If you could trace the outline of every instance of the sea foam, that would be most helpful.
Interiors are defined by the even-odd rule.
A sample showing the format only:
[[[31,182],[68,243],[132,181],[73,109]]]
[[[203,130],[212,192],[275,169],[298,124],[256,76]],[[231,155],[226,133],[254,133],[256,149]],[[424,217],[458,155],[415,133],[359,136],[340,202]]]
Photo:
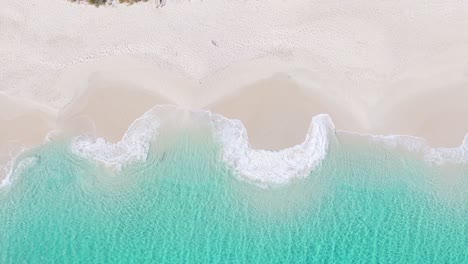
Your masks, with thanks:
[[[379,143],[392,148],[402,148],[414,153],[421,155],[426,162],[433,165],[441,165],[446,163],[459,164],[468,162],[468,134],[467,132],[462,143],[459,147],[450,148],[440,147],[431,147],[427,140],[423,138],[413,136],[401,135],[363,135],[370,138],[370,141],[374,143]]]
[[[12,175],[17,174],[22,174],[20,173],[29,167],[32,166],[37,163],[37,158],[35,157],[28,157],[17,162],[19,157],[19,156],[24,153],[22,151],[21,153],[7,163],[3,165],[0,165],[0,176],[1,176],[5,175],[3,179],[0,183],[0,188],[10,185],[12,180]]]
[[[11,145],[8,147],[10,159],[4,164],[0,164],[0,178],[4,178],[0,183],[0,188],[11,184],[11,176],[14,174],[19,174],[25,169],[30,166],[34,165],[38,158],[29,156],[22,158],[23,154],[26,154],[33,149],[41,146],[44,144],[51,142],[54,135],[60,132],[57,130],[52,130],[47,133],[44,141],[41,145],[29,148],[23,145]]]
[[[132,123],[120,141],[116,143],[111,143],[102,138],[84,135],[73,138],[70,146],[72,153],[80,157],[97,161],[112,169],[121,170],[124,166],[138,162],[144,162],[147,158],[152,140],[156,140],[162,124],[160,117],[162,109],[170,111],[184,111],[207,121],[212,128],[215,141],[219,143],[221,148],[220,159],[240,178],[257,184],[263,187],[286,183],[293,179],[305,178],[326,158],[331,140],[335,133],[347,133],[369,138],[372,143],[383,144],[388,147],[395,148],[402,148],[414,153],[419,153],[429,164],[438,165],[445,163],[468,163],[468,133],[460,147],[452,148],[432,148],[425,139],[413,136],[395,135],[365,135],[343,131],[337,131],[329,115],[323,114],[313,117],[307,134],[303,143],[282,150],[276,151],[253,149],[249,143],[248,134],[246,129],[240,120],[230,119],[218,114],[213,114],[208,111],[200,111],[188,110],[166,105],[167,106],[156,106]],[[14,171],[13,167],[15,158],[9,163],[0,168],[7,177],[1,182],[0,186],[7,185],[10,181],[10,176]]]
[[[158,130],[160,123],[155,112],[156,107],[145,113],[143,116],[135,120],[130,126],[120,141],[114,144],[106,141],[104,138],[95,138],[91,136],[79,136],[73,139],[71,145],[72,153],[81,157],[95,160],[109,167],[119,170],[124,166],[132,163],[146,160],[149,151],[151,139],[158,134]]]
[[[95,160],[102,163],[106,166],[119,170],[126,165],[146,160],[152,140],[156,137],[161,126],[160,110],[179,111],[189,112],[203,120],[207,120],[212,128],[215,141],[221,145],[221,154],[220,159],[238,176],[242,179],[250,181],[264,187],[273,185],[286,183],[293,179],[305,178],[326,158],[330,142],[335,133],[347,133],[369,138],[372,143],[382,144],[391,148],[403,148],[411,152],[420,153],[429,164],[438,165],[448,162],[457,163],[468,162],[468,134],[466,135],[462,145],[456,148],[432,148],[425,139],[413,136],[397,135],[366,135],[343,131],[335,131],[335,127],[329,115],[321,114],[313,117],[307,134],[303,143],[277,151],[253,149],[249,143],[247,130],[240,120],[229,119],[221,115],[199,110],[188,110],[166,105],[167,106],[157,106],[148,111],[141,117],[134,121],[125,134],[122,140],[114,144],[109,142],[102,138],[96,138],[89,136],[79,136],[73,139],[71,146],[72,152],[81,157]]]
[[[258,150],[251,147],[249,143],[246,129],[239,120],[231,120],[219,115],[213,115],[212,120],[216,139],[218,140],[222,147],[222,158],[238,175],[262,184],[283,184],[295,178],[303,178],[309,175],[311,171],[319,165],[326,156],[329,144],[329,139],[330,135],[334,134],[334,125],[329,116],[325,114],[320,114],[313,118],[304,142],[295,146],[278,151]]]
[[[305,177],[326,157],[329,141],[329,136],[334,133],[334,126],[329,116],[324,114],[319,115],[313,118],[304,143],[278,151],[258,150],[252,148],[249,143],[246,129],[240,120],[232,120],[208,111],[188,111],[191,113],[208,121],[212,128],[215,139],[221,146],[221,159],[239,176],[243,179],[256,182],[262,185],[279,184],[285,183],[292,179]],[[71,146],[72,152],[81,157],[95,160],[111,168],[119,170],[124,166],[137,162],[146,161],[152,138],[158,135],[158,130],[161,124],[158,113],[161,108],[168,109],[168,106],[157,106],[147,112],[129,127],[122,140],[114,144],[109,142],[102,138],[94,138],[90,136],[79,136],[73,139]],[[181,109],[173,107],[172,111],[181,111]]]

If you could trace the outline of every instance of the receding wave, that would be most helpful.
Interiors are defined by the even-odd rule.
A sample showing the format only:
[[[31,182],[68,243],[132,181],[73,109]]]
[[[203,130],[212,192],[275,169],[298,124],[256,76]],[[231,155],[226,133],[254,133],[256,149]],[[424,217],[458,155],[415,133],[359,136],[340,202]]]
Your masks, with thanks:
[[[222,157],[225,162],[242,177],[259,182],[268,184],[272,183],[277,184],[285,183],[294,178],[302,178],[307,176],[326,156],[329,144],[329,138],[334,132],[334,125],[329,116],[324,113],[313,118],[304,142],[295,146],[278,151],[258,150],[252,148],[249,143],[246,130],[242,123],[238,120],[231,120],[219,115],[213,115],[211,119],[214,125],[214,130],[216,138],[222,145]]]
[[[79,136],[73,139],[71,146],[71,149],[73,153],[81,157],[93,159],[115,169],[120,170],[125,165],[140,161],[144,161],[147,157],[150,145],[150,142],[153,137],[157,136],[160,123],[155,111],[156,107],[144,113],[144,115],[133,122],[120,141],[114,144],[106,141],[104,138],[96,138],[88,136]]]
[[[322,162],[326,157],[331,138],[335,136],[335,127],[330,117],[326,114],[321,114],[313,117],[304,141],[300,144],[278,151],[261,150],[252,148],[249,142],[247,130],[240,120],[230,119],[218,114],[213,114],[208,111],[190,111],[193,115],[201,116],[209,122],[213,129],[215,140],[220,144],[222,151],[221,159],[239,176],[244,179],[266,185],[273,184],[283,184],[295,178],[304,178]],[[108,142],[101,138],[96,139],[89,137],[81,136],[74,139],[72,145],[72,151],[79,156],[96,160],[110,167],[119,169],[124,165],[146,160],[152,139],[158,135],[158,130],[161,125],[158,115],[158,110],[170,108],[174,111],[182,111],[176,107],[157,106],[147,112],[132,124],[121,141],[114,144]],[[419,137],[392,135],[387,136],[371,135],[365,135],[371,142],[392,147],[402,147],[409,151],[420,153],[428,163],[439,165],[446,162],[452,162],[459,163],[468,162],[468,133],[461,146],[456,148],[432,148],[425,139]],[[345,133],[351,132],[339,131]]]
[[[461,145],[459,147],[451,148],[438,147],[438,148],[431,147],[427,141],[423,138],[413,136],[399,135],[390,135],[386,136],[382,135],[368,135],[371,141],[376,143],[380,143],[393,148],[401,147],[411,152],[420,154],[424,160],[431,164],[440,165],[448,162],[453,163],[464,163],[468,162],[468,132],[464,138]]]
[[[192,114],[207,120],[212,128],[215,139],[222,147],[222,160],[238,175],[244,179],[264,184],[279,184],[287,182],[293,178],[301,178],[306,176],[325,158],[328,147],[329,137],[334,132],[334,126],[329,116],[324,114],[314,117],[304,143],[278,151],[258,150],[252,148],[249,143],[247,132],[241,121],[229,119],[217,114],[213,114],[208,111],[191,111]],[[73,139],[71,146],[72,152],[81,157],[93,159],[109,167],[120,170],[122,166],[146,160],[151,142],[158,134],[158,129],[161,125],[158,116],[158,111],[169,106],[157,106],[147,112],[129,127],[122,140],[114,144],[109,142],[102,138],[94,138],[87,136],[79,136]],[[182,111],[174,106],[173,111]]]
[[[330,117],[326,114],[320,114],[313,117],[304,141],[300,144],[278,151],[261,150],[252,148],[249,142],[247,130],[240,120],[229,119],[221,115],[201,110],[184,110],[174,106],[163,105],[154,107],[132,123],[121,140],[116,143],[112,143],[103,138],[97,138],[87,135],[81,135],[73,138],[70,146],[72,153],[80,157],[97,161],[110,168],[117,170],[136,162],[142,162],[146,160],[149,152],[152,140],[157,140],[161,126],[160,113],[162,109],[172,111],[187,111],[194,115],[208,121],[216,141],[221,145],[221,158],[236,175],[245,180],[251,181],[263,186],[286,183],[292,179],[303,178],[309,175],[326,158],[330,143],[337,133],[357,134],[351,132],[337,131]],[[468,163],[468,133],[459,147],[453,148],[432,148],[425,139],[413,136],[393,135],[359,135],[368,138],[370,142],[393,148],[402,148],[421,155],[429,164],[438,165],[448,162],[455,163]],[[1,167],[7,176],[0,185],[3,186],[9,183],[9,177],[13,172],[15,167],[12,162]]]
[[[22,159],[19,163],[15,161],[20,160],[20,156],[25,152],[23,150],[21,153],[7,163],[3,165],[0,165],[0,176],[5,175],[3,179],[0,183],[0,188],[7,186],[11,184],[11,178],[13,174],[20,174],[22,171],[30,166],[34,165],[37,160],[35,157],[28,157],[24,159]]]

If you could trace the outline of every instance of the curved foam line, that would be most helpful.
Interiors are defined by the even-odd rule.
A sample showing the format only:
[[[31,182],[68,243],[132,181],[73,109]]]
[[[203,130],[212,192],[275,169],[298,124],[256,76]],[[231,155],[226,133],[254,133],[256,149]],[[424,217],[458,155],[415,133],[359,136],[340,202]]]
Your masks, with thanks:
[[[143,116],[135,120],[130,126],[124,135],[121,141],[114,144],[109,142],[102,138],[96,138],[88,136],[79,136],[73,139],[71,145],[72,153],[82,157],[92,159],[101,162],[107,166],[119,170],[124,165],[146,160],[150,146],[150,142],[153,136],[157,135],[160,124],[155,112],[156,107],[145,113]]]
[[[20,161],[18,164],[17,161],[21,155],[25,153],[27,150],[26,148],[22,148],[16,155],[12,155],[12,157],[10,161],[3,165],[0,165],[0,175],[6,175],[0,183],[0,188],[7,186],[11,184],[11,179],[12,175],[16,173],[20,173],[25,169],[33,164],[33,163],[38,160],[34,157],[29,157]]]
[[[248,180],[266,184],[279,184],[284,183],[294,178],[304,178],[325,158],[328,147],[330,131],[334,131],[334,126],[329,116],[324,114],[314,117],[305,140],[302,144],[278,151],[256,150],[251,148],[247,136],[247,130],[239,120],[231,120],[217,114],[213,114],[208,111],[189,111],[190,113],[204,117],[211,123],[216,141],[220,143],[222,150],[221,159],[241,177]],[[151,139],[158,134],[160,123],[156,111],[161,107],[156,106],[139,118],[129,127],[122,140],[114,144],[108,142],[101,138],[96,139],[89,136],[78,136],[72,140],[71,149],[74,154],[101,162],[106,166],[119,170],[125,165],[146,160],[148,153]],[[172,110],[182,110],[174,106]]]
[[[425,152],[425,159],[430,162],[435,164],[440,165],[446,162],[459,163],[468,163],[468,132],[464,138],[463,142],[459,147],[453,148],[429,148],[429,150]]]
[[[295,178],[304,178],[324,160],[327,154],[331,137],[335,132],[335,127],[330,117],[326,114],[317,115],[313,118],[304,142],[292,147],[277,151],[260,150],[254,149],[250,146],[246,129],[241,121],[228,119],[221,115],[205,111],[186,110],[173,106],[164,105],[154,107],[132,123],[121,140],[115,144],[108,142],[102,138],[96,138],[89,136],[78,136],[73,139],[71,145],[71,152],[81,157],[98,161],[111,168],[119,170],[126,165],[146,160],[150,148],[151,140],[158,135],[161,122],[158,116],[158,109],[180,110],[200,116],[211,124],[215,139],[221,146],[221,159],[242,179],[250,181],[262,186],[268,186],[274,184],[283,184]],[[429,164],[439,165],[447,162],[456,163],[468,163],[468,133],[464,139],[462,145],[456,148],[432,148],[425,139],[413,136],[395,135],[368,135],[342,131],[336,131],[340,133],[347,133],[367,137],[373,142],[383,144],[391,148],[402,147],[414,153],[420,153]],[[10,168],[6,178],[1,182],[0,187],[9,184],[10,176],[16,170],[11,163],[7,166],[0,167],[0,169]]]
[[[122,140],[114,144],[107,142],[103,138],[94,139],[90,137],[80,136],[74,139],[72,143],[72,151],[79,156],[96,160],[108,166],[120,170],[124,165],[146,160],[152,138],[157,135],[160,124],[157,114],[157,109],[164,108],[176,111],[181,110],[206,118],[212,126],[215,139],[221,146],[221,159],[242,179],[254,182],[261,186],[267,186],[273,184],[284,184],[295,178],[303,178],[307,176],[325,159],[329,147],[330,137],[335,131],[335,127],[329,115],[325,114],[318,115],[313,118],[304,142],[292,147],[277,151],[260,150],[254,149],[250,146],[246,129],[241,121],[227,118],[218,114],[213,114],[208,111],[185,110],[174,106],[156,106],[139,118],[129,127]],[[448,161],[458,163],[468,162],[468,133],[465,137],[463,144],[456,148],[432,148],[425,139],[413,136],[395,135],[384,136],[380,135],[361,134],[343,131],[338,132],[354,134],[361,136],[369,137],[372,142],[383,144],[391,148],[403,147],[412,152],[422,153],[424,158],[428,163],[440,165]]]
[[[247,131],[240,120],[231,120],[219,115],[212,115],[212,121],[214,125],[216,138],[222,146],[222,159],[238,174],[251,180],[264,184],[282,184],[287,182],[294,178],[303,178],[309,175],[311,171],[319,165],[326,156],[329,144],[329,135],[335,128],[333,123],[327,114],[320,114],[313,118],[304,142],[295,146],[278,151],[257,150],[252,148],[248,142]]]
[[[10,184],[11,184],[11,176],[13,173],[13,166],[15,159],[11,159],[10,161],[3,165],[0,165],[0,175],[5,175],[4,179],[0,182],[0,188],[1,188]]]
[[[52,139],[55,133],[60,133],[55,129],[48,132],[45,137],[44,142],[36,146],[28,148],[24,146],[20,146],[16,148],[10,146],[9,152],[10,158],[8,162],[4,164],[0,164],[0,177],[4,176],[3,180],[0,183],[0,188],[11,184],[11,176],[15,173],[19,173],[26,168],[33,164],[32,160],[37,160],[33,157],[29,157],[22,160],[17,164],[17,162],[23,154],[35,148],[37,148],[52,141]]]
[[[466,134],[462,143],[460,146],[452,148],[440,147],[431,147],[426,139],[420,137],[405,135],[383,135],[361,134],[344,131],[339,131],[339,132],[369,137],[372,142],[382,144],[388,147],[395,148],[401,147],[413,153],[419,153],[426,162],[433,165],[441,165],[445,163],[456,163],[454,164],[468,163],[468,133]]]

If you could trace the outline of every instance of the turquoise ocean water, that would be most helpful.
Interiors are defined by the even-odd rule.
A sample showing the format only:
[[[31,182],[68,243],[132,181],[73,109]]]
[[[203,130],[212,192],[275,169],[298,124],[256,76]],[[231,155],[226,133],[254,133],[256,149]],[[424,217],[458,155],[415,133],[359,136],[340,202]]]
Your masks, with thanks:
[[[117,173],[71,154],[68,141],[61,141],[50,143],[25,155],[20,159],[35,158],[33,164],[14,175],[12,184],[0,190],[0,263],[452,263],[468,263],[468,167],[457,165],[448,168],[432,167],[417,158],[369,144],[352,145],[338,141],[333,144],[325,161],[305,179],[295,180],[288,184],[265,189],[239,179],[219,159],[220,148],[209,136],[203,137],[185,134],[177,137],[169,147],[151,150],[147,161],[129,166]]]

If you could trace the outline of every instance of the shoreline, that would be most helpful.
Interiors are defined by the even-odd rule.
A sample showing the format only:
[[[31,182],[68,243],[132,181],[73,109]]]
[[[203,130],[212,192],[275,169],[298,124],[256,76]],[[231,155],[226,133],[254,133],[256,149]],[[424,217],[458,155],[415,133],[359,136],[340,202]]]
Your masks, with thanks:
[[[118,142],[132,122],[155,105],[172,104],[183,109],[211,111],[231,119],[240,119],[249,136],[249,144],[255,149],[285,150],[303,142],[313,117],[323,113],[329,113],[337,130],[372,135],[410,135],[423,138],[428,146],[454,148],[460,145],[468,131],[468,104],[468,77],[465,72],[468,59],[459,55],[467,52],[468,36],[459,33],[468,27],[468,4],[460,3],[452,7],[459,13],[418,3],[361,5],[352,3],[330,3],[324,7],[304,2],[273,1],[268,5],[254,1],[245,3],[174,2],[162,9],[155,9],[149,4],[115,8],[88,8],[65,1],[45,0],[35,6],[13,0],[0,2],[0,23],[5,34],[15,37],[0,39],[2,63],[0,70],[0,130],[0,164],[5,164],[13,156],[7,147],[14,141],[29,148],[42,144],[49,131],[56,130],[70,136],[85,134],[106,138],[107,142]],[[419,10],[409,15],[406,10]]]
[[[172,105],[161,105],[153,107],[131,123],[121,139],[114,141],[89,133],[80,134],[75,132],[67,136],[74,135],[71,147],[71,151],[76,155],[99,162],[104,165],[118,170],[122,167],[137,161],[145,160],[153,140],[157,141],[161,129],[189,129],[198,122],[209,122],[216,142],[221,145],[222,153],[222,160],[241,178],[262,187],[272,186],[286,183],[294,179],[305,177],[327,157],[329,144],[340,138],[351,136],[351,141],[359,141],[405,152],[416,156],[423,161],[435,165],[468,163],[468,132],[459,148],[436,148],[429,145],[426,139],[420,137],[404,135],[382,135],[362,134],[335,129],[333,122],[327,114],[320,114],[313,117],[309,129],[303,142],[280,150],[265,150],[252,147],[245,127],[240,120],[229,119],[219,114],[215,114],[205,110],[190,110]],[[20,164],[14,164],[19,157],[29,148],[17,149],[16,155],[10,157],[7,164],[1,164],[0,169],[5,171],[7,175],[2,175],[2,186],[8,184],[9,180],[10,170]],[[48,132],[43,144],[51,141],[55,136],[62,137],[66,136],[65,130],[56,129]],[[168,132],[163,130],[166,138]]]
[[[365,124],[357,113],[362,112],[362,106],[350,107],[349,101],[344,105],[344,100],[304,78],[308,73],[304,68],[299,72],[275,72],[278,68],[273,67],[260,73],[251,71],[247,75],[240,63],[197,85],[188,79],[181,79],[156,65],[144,63],[128,57],[107,58],[103,61],[72,68],[58,80],[58,84],[76,84],[68,87],[68,93],[74,96],[61,109],[55,112],[49,107],[1,94],[3,115],[0,120],[7,129],[3,131],[3,146],[15,141],[23,144],[12,152],[5,147],[1,149],[1,171],[9,171],[12,167],[12,159],[24,150],[43,144],[49,132],[54,131],[53,136],[69,137],[86,136],[85,146],[93,148],[89,157],[113,156],[112,152],[122,148],[119,144],[132,123],[156,105],[166,105],[192,113],[208,111],[209,116],[220,116],[230,131],[228,135],[240,134],[242,139],[231,138],[232,142],[223,138],[220,142],[228,154],[223,157],[224,162],[236,171],[243,173],[254,182],[284,183],[294,178],[307,176],[299,170],[309,171],[316,167],[326,156],[328,139],[315,138],[313,119],[323,113],[329,113],[332,121],[324,127],[336,127],[336,132],[366,137],[371,142],[383,144],[391,148],[398,147],[420,154],[421,158],[438,164],[451,159],[466,162],[468,158],[462,153],[468,142],[463,136],[455,145],[455,135],[464,129],[465,124],[455,119],[445,120],[458,124],[453,128],[449,126],[427,127],[417,134],[404,135],[384,132],[389,131],[414,131],[435,113],[420,108],[420,104],[414,104],[412,113],[405,104],[395,100],[393,106],[403,108],[389,108],[397,112],[394,119],[396,123],[365,130]],[[449,111],[456,102],[463,104],[468,91],[453,88],[454,94],[445,91],[442,96],[437,90],[429,90],[422,98],[418,91],[405,98],[409,102],[421,100],[433,103],[443,96],[455,99],[444,102]],[[123,143],[125,150],[134,153],[127,157],[116,157],[124,163],[129,159],[142,160],[146,147],[141,148]],[[442,149],[420,134],[448,140]],[[242,86],[236,86],[233,80],[221,78],[227,74],[233,76],[242,75],[243,70]],[[391,100],[387,100],[384,108],[374,112],[389,120],[387,106],[391,104]],[[310,138],[320,141],[317,149],[305,147]],[[287,168],[282,166],[284,160],[295,155],[293,167]],[[468,106],[461,106],[455,114],[462,117],[468,110]],[[245,68],[265,62],[265,58],[260,60],[247,62]],[[178,124],[181,115],[175,113],[173,122]],[[102,145],[95,145],[96,138],[103,138]],[[35,131],[31,134],[30,124],[35,124]],[[276,164],[273,170],[266,164]],[[371,130],[384,131],[381,135]],[[273,171],[284,171],[280,176]],[[445,108],[440,104],[437,111]],[[444,128],[434,131],[434,127]],[[257,164],[252,169],[249,164]],[[304,154],[296,155],[297,150]],[[205,98],[203,94],[212,94]],[[340,99],[343,104],[336,104]]]
[[[61,83],[71,83],[86,80],[86,87],[82,86],[74,93],[75,97],[60,111],[54,112],[49,110],[46,115],[42,109],[50,109],[39,104],[35,104],[2,94],[4,115],[0,120],[8,129],[4,130],[9,137],[3,136],[3,143],[25,140],[20,131],[26,131],[28,136],[26,141],[12,153],[4,147],[1,152],[4,158],[0,160],[4,170],[11,166],[11,159],[23,150],[41,145],[51,130],[56,135],[71,137],[85,135],[91,138],[103,138],[107,144],[118,144],[132,123],[156,105],[168,105],[191,112],[209,111],[210,115],[218,115],[229,122],[240,120],[241,129],[246,141],[240,144],[253,153],[275,153],[286,152],[304,144],[304,138],[310,135],[312,118],[324,112],[330,113],[337,132],[350,134],[366,137],[371,142],[381,143],[390,147],[398,146],[421,153],[424,160],[432,151],[432,156],[442,154],[445,158],[429,158],[433,160],[458,159],[461,154],[452,154],[465,147],[468,141],[460,138],[457,145],[450,143],[441,148],[437,148],[426,138],[416,135],[404,135],[391,133],[374,134],[364,130],[353,110],[345,108],[333,102],[332,96],[301,79],[293,72],[274,73],[268,78],[255,79],[255,72],[243,80],[249,84],[241,87],[228,87],[224,92],[219,88],[213,102],[203,101],[194,91],[209,93],[215,87],[225,87],[222,81],[216,86],[212,81],[209,85],[182,89],[178,85],[191,83],[177,78],[163,71],[155,75],[160,79],[151,78],[149,73],[154,74],[157,68],[144,68],[155,65],[139,64],[131,60],[126,64],[135,67],[126,70],[109,68],[114,64],[110,58],[104,64],[109,66],[106,71],[96,71],[97,67],[103,64],[91,65],[92,72],[80,71],[79,75],[71,74],[60,79]],[[421,111],[412,114],[408,112],[405,116],[416,121],[422,120],[421,110],[415,107]],[[404,120],[397,127],[402,130],[411,129],[412,121]],[[439,134],[453,142],[453,132],[458,129],[451,129]],[[242,160],[246,157],[224,158],[226,164],[234,164],[231,159]],[[435,101],[441,96],[437,93],[432,93],[433,99],[428,92],[427,97]],[[35,128],[42,127],[33,133],[27,127],[36,122]],[[281,163],[282,157],[273,155],[274,163]],[[447,93],[443,96],[461,97],[458,93],[452,94]],[[326,157],[326,153],[317,158],[318,162]],[[254,174],[265,175],[258,172],[249,172],[252,179]],[[229,148],[229,142],[223,141],[224,147]],[[459,122],[458,132],[465,125]],[[415,99],[420,101],[420,96],[416,92]],[[422,132],[432,135],[430,129]],[[350,125],[356,130],[347,130]],[[282,177],[278,176],[279,182],[284,181]],[[465,93],[463,89],[453,91]],[[120,57],[117,61],[129,59]],[[466,107],[459,114],[463,116]],[[133,68],[138,68],[142,72],[137,72]],[[387,125],[392,131],[397,129]],[[227,84],[232,84],[231,80],[227,80]],[[18,124],[13,127],[7,124]],[[240,154],[245,150],[237,150]],[[266,176],[258,176],[264,180]],[[239,73],[237,68],[232,71]],[[445,148],[449,153],[443,153]],[[176,123],[180,120],[172,120]],[[257,157],[258,161],[263,158]]]
[[[45,105],[5,94],[0,92],[2,114],[0,120],[6,125],[17,119],[19,124],[37,122],[39,126],[45,125],[50,130],[59,129],[73,133],[89,133],[114,142],[120,139],[130,124],[153,106],[167,104],[190,110],[207,110],[231,119],[240,119],[248,131],[251,144],[255,149],[280,150],[302,143],[313,116],[324,113],[330,115],[338,130],[367,135],[406,135],[424,138],[433,147],[457,147],[468,131],[468,123],[460,122],[468,113],[468,106],[463,99],[468,99],[468,90],[458,87],[447,90],[432,89],[425,91],[412,91],[404,97],[405,101],[384,96],[377,98],[382,107],[370,107],[366,109],[357,102],[352,102],[348,95],[344,94],[339,98],[334,92],[303,79],[307,72],[303,67],[300,75],[296,72],[276,72],[277,68],[273,66],[269,72],[241,72],[239,64],[198,85],[192,80],[179,78],[155,65],[140,63],[130,57],[119,57],[114,60],[107,58],[105,63],[82,65],[77,69],[73,68],[59,78],[56,85],[79,83],[68,87],[70,96],[61,108],[54,110],[53,105]],[[227,74],[234,76],[244,75],[240,85],[235,85],[233,80],[220,78]],[[17,128],[12,128],[5,130],[10,136],[21,130]],[[111,66],[126,62],[129,68]],[[265,63],[262,61],[245,63],[248,70],[250,64]],[[364,90],[360,94],[356,90],[356,96],[364,96]],[[20,120],[26,117],[30,118],[29,122]],[[103,67],[107,70],[96,70]]]

